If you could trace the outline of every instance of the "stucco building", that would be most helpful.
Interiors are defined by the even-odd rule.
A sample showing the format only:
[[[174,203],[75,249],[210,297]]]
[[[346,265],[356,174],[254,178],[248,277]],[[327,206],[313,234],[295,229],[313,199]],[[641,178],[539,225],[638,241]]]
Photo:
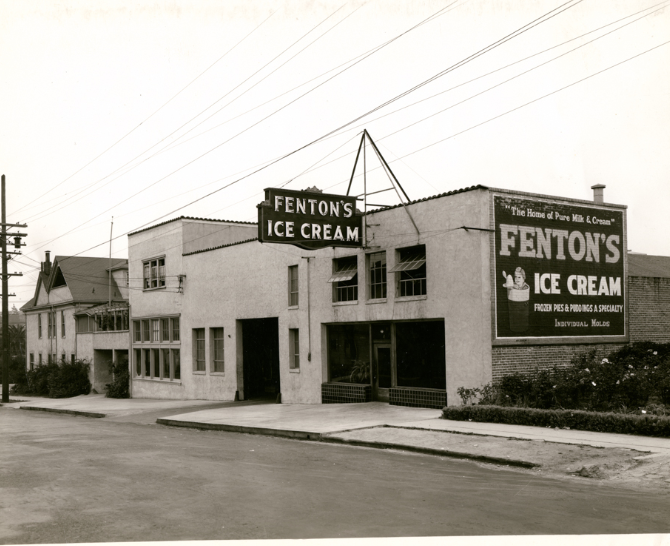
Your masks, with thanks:
[[[102,258],[71,256],[56,256],[52,264],[48,250],[38,277],[34,297],[21,308],[26,318],[26,368],[30,369],[49,362],[84,360],[90,364],[90,378],[93,388],[102,393],[106,383],[110,382],[109,364],[113,361],[120,363],[128,360],[129,336],[128,285],[128,267],[126,259],[112,259]]]
[[[292,403],[388,401],[392,404],[432,407],[458,403],[457,389],[494,382],[507,373],[567,363],[574,354],[595,347],[605,351],[638,339],[670,341],[668,332],[641,328],[641,300],[652,305],[667,305],[670,288],[667,278],[650,282],[628,273],[625,206],[602,203],[602,188],[596,187],[595,201],[564,199],[477,186],[365,214],[360,228],[367,244],[360,248],[303,249],[293,246],[258,242],[258,225],[182,217],[129,235],[129,275],[143,284],[141,290],[131,290],[132,366],[132,397],[228,400],[265,397]],[[319,234],[313,227],[303,227],[303,234]]]

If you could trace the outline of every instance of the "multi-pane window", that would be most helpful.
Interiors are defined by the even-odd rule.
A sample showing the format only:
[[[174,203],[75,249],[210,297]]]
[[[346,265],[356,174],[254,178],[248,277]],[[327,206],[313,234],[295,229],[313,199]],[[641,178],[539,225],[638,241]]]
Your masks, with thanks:
[[[57,363],[58,361],[57,362],[57,357],[56,353],[53,353],[52,356],[52,361],[53,363]]]
[[[177,317],[175,318],[170,319],[171,323],[172,337],[172,341],[178,341],[180,340],[179,331],[179,318]]]
[[[164,341],[168,341],[170,340],[170,336],[169,319],[165,318],[159,320],[161,320],[161,340]]]
[[[48,338],[51,338],[52,336],[52,314],[50,311],[48,314]]]
[[[144,283],[143,285],[144,289],[148,289],[165,287],[165,258],[157,258],[143,262],[143,279]]]
[[[386,252],[378,252],[368,255],[369,273],[369,299],[382,299],[387,297],[386,263]]]
[[[43,358],[42,353],[39,353],[38,358],[38,365],[40,365],[40,367],[43,363]]]
[[[194,366],[194,371],[202,372],[206,371],[205,350],[205,329],[203,328],[193,330]]]
[[[299,305],[299,290],[298,265],[288,266],[288,302],[291,307]]]
[[[42,338],[42,327],[41,314],[39,314],[37,315],[38,321],[38,338]]]
[[[151,376],[155,378],[160,378],[160,366],[159,353],[159,349],[151,349],[152,372]]]
[[[224,328],[211,328],[211,337],[210,341],[212,357],[212,363],[211,372],[224,372]]]
[[[34,353],[30,353],[30,370],[33,370],[34,368],[35,361],[35,357]]]
[[[61,314],[61,337],[65,337],[66,333],[65,324],[65,318],[64,311],[61,311],[60,316]]]
[[[164,379],[170,379],[171,375],[170,372],[170,349],[163,348],[161,349],[162,365],[162,372],[161,377]]]
[[[290,369],[300,369],[299,346],[299,329],[289,329],[289,365]]]
[[[142,350],[138,347],[134,349],[135,366],[134,370],[135,376],[149,379],[180,380],[179,348],[174,348],[179,342],[179,317],[152,317],[133,321],[133,343],[143,343]]]
[[[180,380],[180,349],[174,349],[170,352],[172,352],[173,369],[174,375],[174,380]]]
[[[397,296],[401,297],[408,296],[427,295],[426,254],[425,245],[418,246],[398,250],[398,260],[396,264],[390,271],[396,273]]]
[[[334,272],[328,282],[333,283],[333,301],[337,302],[354,301],[358,300],[357,255],[344,258],[336,259],[333,264]]]

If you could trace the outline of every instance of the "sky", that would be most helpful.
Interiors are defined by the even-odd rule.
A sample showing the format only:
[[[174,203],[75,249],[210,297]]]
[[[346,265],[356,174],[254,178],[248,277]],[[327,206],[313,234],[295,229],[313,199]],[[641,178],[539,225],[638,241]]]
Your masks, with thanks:
[[[25,274],[10,279],[10,305],[22,306],[33,296],[39,263],[47,250],[56,255],[108,256],[111,230],[113,257],[128,257],[127,233],[180,215],[255,222],[264,187],[299,189],[315,186],[329,193],[346,193],[362,129],[367,129],[412,200],[478,184],[575,199],[593,199],[592,184],[605,184],[605,202],[628,205],[628,248],[636,252],[670,256],[670,152],[670,1],[606,0],[379,0],[73,1],[0,0],[0,172],[6,174],[7,222],[27,223],[24,253],[11,261],[8,270]],[[388,188],[388,182],[371,149],[367,149],[367,191]],[[375,204],[396,204],[399,197],[390,191],[374,196]],[[363,193],[362,168],[358,168],[351,193]]]

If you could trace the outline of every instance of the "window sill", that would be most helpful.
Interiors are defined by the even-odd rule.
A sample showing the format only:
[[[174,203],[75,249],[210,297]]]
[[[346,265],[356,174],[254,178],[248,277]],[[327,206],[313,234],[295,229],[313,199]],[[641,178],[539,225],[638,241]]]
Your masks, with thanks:
[[[206,371],[195,371],[195,370],[191,372],[193,373],[191,374],[196,375],[206,375]]]
[[[367,301],[366,300],[366,305],[379,304],[387,303],[387,298],[383,298],[379,299],[371,299]]]
[[[289,372],[292,373],[300,373],[300,368],[289,368]]]
[[[161,382],[164,384],[168,384],[181,385],[181,380],[179,379],[172,380],[168,379],[153,378],[145,377],[136,377],[132,380],[135,381],[140,381],[157,382]]]
[[[148,292],[160,290],[165,290],[166,288],[166,286],[161,286],[159,287],[147,288],[143,288],[143,292]]]
[[[293,305],[295,306],[290,306],[289,305],[288,310],[295,310],[299,309],[299,306],[297,305]]]
[[[208,375],[215,376],[225,376],[225,372],[210,372],[210,374]],[[202,373],[204,372],[199,372]]]
[[[333,306],[341,306],[352,305],[356,305],[358,304],[358,300],[354,300],[352,301],[331,302]]]
[[[412,296],[396,297],[395,300],[396,302],[413,301],[427,300],[427,295],[420,295],[416,296]]]

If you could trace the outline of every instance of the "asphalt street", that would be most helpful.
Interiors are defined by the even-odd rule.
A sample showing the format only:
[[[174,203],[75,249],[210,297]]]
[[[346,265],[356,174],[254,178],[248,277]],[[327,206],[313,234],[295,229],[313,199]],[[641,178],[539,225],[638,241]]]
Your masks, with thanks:
[[[514,472],[504,468],[426,455],[232,433],[171,428],[146,423],[146,419],[98,419],[0,408],[0,543],[42,543],[235,539],[551,534],[670,533],[670,496],[664,493],[637,492],[587,480],[559,480]]]

